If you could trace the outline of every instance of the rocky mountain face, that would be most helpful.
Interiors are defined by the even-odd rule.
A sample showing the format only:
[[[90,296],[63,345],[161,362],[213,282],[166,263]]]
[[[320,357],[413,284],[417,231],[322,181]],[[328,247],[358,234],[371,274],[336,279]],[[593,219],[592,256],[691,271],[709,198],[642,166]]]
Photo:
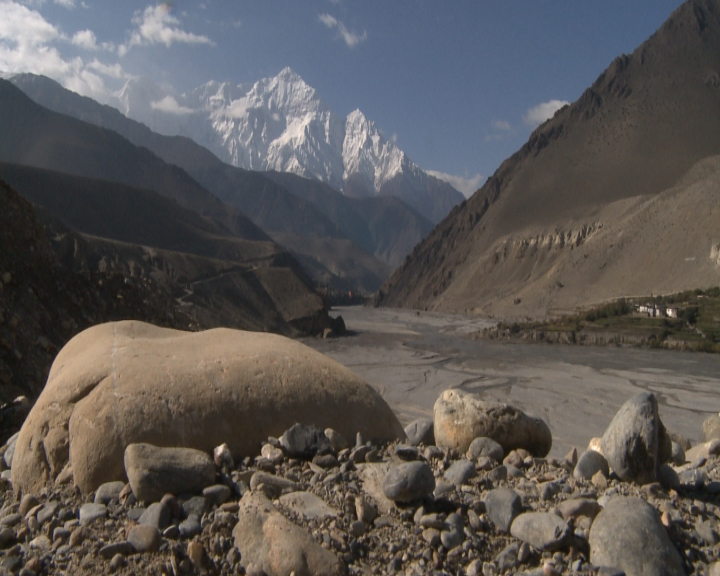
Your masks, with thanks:
[[[395,267],[399,266],[410,251],[432,228],[431,222],[395,196],[384,195],[355,198],[344,195],[316,179],[309,179],[287,172],[259,172],[244,170],[223,162],[209,151],[188,138],[155,134],[147,126],[123,116],[119,111],[67,90],[49,78],[23,73],[12,78],[11,82],[36,102],[52,110],[119,133],[137,146],[145,147],[167,162],[183,168],[199,183],[229,205],[237,208],[277,241],[292,251],[316,282],[342,290],[359,290],[368,293],[376,291]]]
[[[319,180],[350,196],[396,195],[433,222],[437,222],[464,198],[452,186],[429,175],[414,164],[403,151],[381,134],[379,129],[357,109],[344,118],[335,114],[310,86],[289,67],[273,78],[262,79],[252,85],[233,85],[226,83],[210,82],[188,93],[175,97],[165,93],[149,80],[130,80],[118,95],[117,106],[127,116],[145,124],[155,131],[167,135],[185,135],[206,147],[224,161],[240,168],[288,172]]]
[[[629,295],[666,293],[720,284],[720,268],[717,257],[720,240],[720,211],[717,200],[720,168],[720,4],[715,0],[690,0],[675,11],[664,25],[632,54],[616,58],[575,103],[564,108],[535,131],[525,145],[507,160],[474,196],[454,210],[419,246],[383,287],[377,302],[381,305],[415,307],[489,314],[505,317],[537,317],[570,310]]]

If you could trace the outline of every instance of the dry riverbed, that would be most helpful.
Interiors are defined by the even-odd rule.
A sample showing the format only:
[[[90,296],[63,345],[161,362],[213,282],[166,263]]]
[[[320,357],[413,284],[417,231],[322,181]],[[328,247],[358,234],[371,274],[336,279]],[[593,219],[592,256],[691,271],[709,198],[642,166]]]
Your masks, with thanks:
[[[699,353],[607,347],[585,347],[494,341],[473,341],[466,336],[492,324],[490,320],[407,310],[339,307],[331,315],[342,314],[351,336],[325,340],[306,338],[305,343],[350,368],[379,390],[405,424],[420,416],[431,416],[433,405],[442,389],[457,387],[480,394],[483,398],[507,402],[544,419],[551,428],[554,443],[551,455],[561,457],[573,446],[584,449],[592,436],[600,436],[624,401],[642,391],[653,391],[659,400],[661,417],[669,429],[696,441],[702,422],[709,414],[720,411],[720,356]]]

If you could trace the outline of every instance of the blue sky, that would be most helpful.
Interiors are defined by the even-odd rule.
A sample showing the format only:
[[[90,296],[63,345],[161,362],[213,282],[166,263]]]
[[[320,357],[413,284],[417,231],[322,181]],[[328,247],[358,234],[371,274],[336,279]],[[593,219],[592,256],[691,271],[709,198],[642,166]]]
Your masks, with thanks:
[[[499,1],[467,0],[256,0],[189,0],[160,4],[132,0],[120,2],[81,0],[0,0],[0,72],[33,72],[50,76],[69,88],[102,101],[129,77],[145,75],[182,93],[210,80],[244,83],[275,75],[289,65],[340,115],[358,108],[422,168],[451,175],[457,186],[471,192],[526,140],[534,127],[563,103],[575,101],[618,54],[629,53],[650,36],[681,2],[677,0],[554,0]]]

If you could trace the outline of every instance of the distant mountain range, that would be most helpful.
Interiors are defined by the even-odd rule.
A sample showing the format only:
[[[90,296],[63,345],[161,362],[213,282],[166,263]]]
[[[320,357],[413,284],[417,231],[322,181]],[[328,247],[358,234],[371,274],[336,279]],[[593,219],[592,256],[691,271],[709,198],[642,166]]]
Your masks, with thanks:
[[[720,284],[720,4],[716,0],[690,0],[678,8],[657,32],[631,54],[617,57],[576,102],[558,111],[553,118],[538,127],[527,142],[465,204],[454,209],[412,253],[381,290],[377,302],[382,305],[469,312],[500,317],[540,317],[569,311],[626,296],[670,293]]]
[[[173,96],[148,79],[130,79],[113,102],[126,116],[143,123],[156,132],[167,135],[184,135],[209,149],[220,159],[237,167],[253,170],[287,172],[319,180],[349,196],[358,197],[381,195],[396,195],[434,223],[442,219],[452,207],[465,199],[451,185],[428,174],[412,162],[402,150],[384,137],[374,123],[366,118],[359,109],[344,118],[335,114],[311,87],[288,67],[274,77],[260,80],[251,85],[236,85],[212,81],[185,94]]]
[[[154,278],[181,302],[202,327],[221,325],[291,334],[320,332],[330,324],[325,305],[301,265],[239,210],[224,203],[196,182],[187,172],[113,132],[43,108],[10,83],[0,79],[0,178],[45,210],[57,232],[57,247],[72,268],[123,273],[128,278]],[[69,226],[70,235],[61,229]]]
[[[347,197],[318,180],[304,178],[291,173],[248,171],[223,162],[208,150],[186,137],[164,136],[151,131],[147,126],[126,117],[117,110],[67,90],[49,78],[28,74],[14,76],[10,81],[43,107],[116,132],[133,144],[147,149],[166,162],[182,168],[197,183],[228,205],[238,209],[273,238],[291,250],[316,281],[343,290],[359,290],[368,293],[374,292],[420,240],[432,229],[432,223],[395,196]]]

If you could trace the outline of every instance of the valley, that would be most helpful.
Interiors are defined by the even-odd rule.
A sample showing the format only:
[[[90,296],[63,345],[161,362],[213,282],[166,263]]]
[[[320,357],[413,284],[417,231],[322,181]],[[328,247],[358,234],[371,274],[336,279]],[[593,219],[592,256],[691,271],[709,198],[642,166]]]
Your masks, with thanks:
[[[417,417],[431,417],[433,405],[441,392],[448,388],[458,388],[478,394],[484,399],[505,402],[540,417],[548,423],[553,435],[552,455],[562,458],[574,445],[581,451],[598,430],[603,430],[624,400],[642,391],[652,391],[657,396],[663,421],[671,429],[692,439],[698,438],[700,423],[710,414],[720,411],[720,401],[716,392],[720,386],[720,355],[610,347],[551,346],[518,342],[474,341],[469,335],[495,324],[487,320],[451,314],[394,309],[376,309],[364,307],[338,307],[331,312],[342,315],[350,335],[344,338],[321,340],[306,337],[303,342],[348,367],[377,388],[405,425]]]

